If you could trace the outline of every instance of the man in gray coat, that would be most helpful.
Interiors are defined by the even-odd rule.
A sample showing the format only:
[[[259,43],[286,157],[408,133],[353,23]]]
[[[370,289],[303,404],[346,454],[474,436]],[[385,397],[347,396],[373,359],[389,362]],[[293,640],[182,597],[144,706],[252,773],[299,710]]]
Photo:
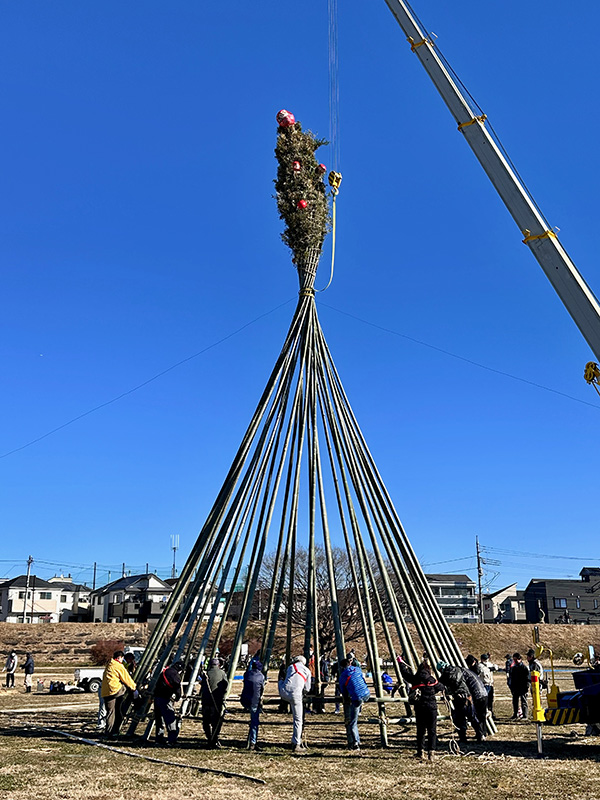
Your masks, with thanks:
[[[220,659],[212,658],[209,662],[209,666],[203,677],[201,687],[202,709],[202,721],[204,732],[207,738],[209,748],[220,748],[219,735],[223,720],[224,704],[228,686],[227,675],[220,666]]]

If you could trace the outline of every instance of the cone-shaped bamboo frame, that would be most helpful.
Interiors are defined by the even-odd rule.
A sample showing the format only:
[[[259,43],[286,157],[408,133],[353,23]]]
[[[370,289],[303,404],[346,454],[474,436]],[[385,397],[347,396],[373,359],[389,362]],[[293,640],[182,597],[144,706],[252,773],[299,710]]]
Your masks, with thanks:
[[[387,744],[384,692],[381,682],[377,626],[385,639],[400,685],[404,686],[395,659],[399,651],[415,666],[419,655],[408,630],[393,584],[399,588],[422,645],[434,665],[439,658],[457,665],[465,662],[412,548],[359,427],[335,367],[318,320],[313,287],[320,253],[311,251],[298,265],[301,294],[285,342],[228,474],[137,669],[137,675],[151,674],[149,689],[153,689],[164,665],[172,658],[184,659],[193,669],[184,704],[184,714],[203,659],[217,651],[236,585],[244,568],[246,578],[229,668],[230,687],[239,657],[269,536],[275,540],[274,572],[264,626],[261,660],[268,671],[280,609],[287,604],[286,657],[291,657],[291,605],[295,596],[294,578],[296,550],[304,538],[308,552],[308,573],[303,654],[307,657],[313,641],[316,664],[320,663],[315,572],[315,547],[321,542],[326,559],[338,659],[346,655],[334,570],[332,534],[343,542],[348,554],[379,711],[381,742]],[[130,734],[145,714],[144,708],[131,721]],[[225,611],[218,620],[219,599],[225,598]],[[320,690],[318,668],[315,691]]]

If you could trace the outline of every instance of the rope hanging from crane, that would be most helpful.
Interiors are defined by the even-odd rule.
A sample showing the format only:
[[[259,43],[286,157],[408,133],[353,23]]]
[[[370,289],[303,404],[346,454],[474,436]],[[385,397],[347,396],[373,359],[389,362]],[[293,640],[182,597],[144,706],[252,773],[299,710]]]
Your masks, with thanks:
[[[332,203],[331,222],[332,238],[331,266],[329,280],[325,288],[314,290],[320,292],[326,291],[332,283],[334,272],[336,236],[336,201],[342,178],[339,168],[340,153],[339,136],[339,73],[338,48],[337,0],[328,0],[328,33],[329,77],[329,144],[332,170],[327,178],[331,187]]]

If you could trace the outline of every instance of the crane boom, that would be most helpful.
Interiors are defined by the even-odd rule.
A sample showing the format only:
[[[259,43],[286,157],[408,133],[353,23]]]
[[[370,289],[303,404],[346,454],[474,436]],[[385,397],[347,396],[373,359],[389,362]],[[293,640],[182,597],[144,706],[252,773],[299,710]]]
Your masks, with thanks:
[[[486,115],[478,115],[456,84],[436,51],[433,41],[421,26],[408,5],[402,0],[386,0],[387,4],[404,32],[413,51],[420,60],[456,121],[461,132],[485,171],[523,235],[523,241],[530,249],[596,357],[600,362],[600,304],[561,244],[555,232],[550,228],[520,180],[504,157],[485,124]]]

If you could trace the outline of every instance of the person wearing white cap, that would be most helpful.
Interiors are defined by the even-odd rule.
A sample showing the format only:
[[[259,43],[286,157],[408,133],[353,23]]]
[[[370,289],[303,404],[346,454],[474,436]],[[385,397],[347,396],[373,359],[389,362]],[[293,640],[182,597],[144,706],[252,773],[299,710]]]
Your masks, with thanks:
[[[290,704],[293,717],[293,723],[292,744],[294,753],[300,754],[304,752],[302,745],[303,711],[303,695],[307,692],[310,685],[311,674],[306,665],[306,659],[302,656],[296,656],[292,660],[284,679],[279,682],[278,687],[281,698]]]

